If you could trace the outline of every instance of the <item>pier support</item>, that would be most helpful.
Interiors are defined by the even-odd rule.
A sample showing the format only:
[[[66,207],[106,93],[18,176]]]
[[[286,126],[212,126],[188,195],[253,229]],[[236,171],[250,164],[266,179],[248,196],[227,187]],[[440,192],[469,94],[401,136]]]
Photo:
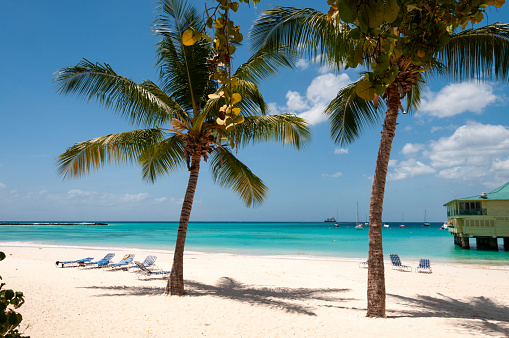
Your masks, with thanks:
[[[476,242],[478,249],[497,250],[498,250],[498,245],[497,238],[479,237],[481,238],[476,238]]]
[[[503,240],[504,245],[504,249],[507,251],[509,251],[509,237],[504,237]]]
[[[454,238],[454,242],[455,244],[460,246],[464,249],[470,249],[469,240],[469,238],[461,235],[456,235],[455,233]]]

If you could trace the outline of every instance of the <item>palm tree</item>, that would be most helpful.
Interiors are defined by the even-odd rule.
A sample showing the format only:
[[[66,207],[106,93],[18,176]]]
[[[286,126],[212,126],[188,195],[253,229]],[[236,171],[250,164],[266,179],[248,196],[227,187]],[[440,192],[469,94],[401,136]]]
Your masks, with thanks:
[[[337,96],[330,102],[325,111],[329,121],[331,137],[335,143],[342,145],[348,144],[356,140],[367,127],[377,125],[383,117],[384,122],[373,182],[370,202],[367,301],[367,317],[385,317],[385,286],[382,239],[382,213],[387,171],[393,139],[395,135],[398,115],[400,110],[404,111],[401,102],[406,96],[407,100],[407,111],[412,112],[418,108],[420,101],[420,94],[425,83],[437,76],[448,76],[455,80],[485,80],[495,78],[507,80],[509,73],[509,25],[497,23],[474,29],[469,29],[453,34],[444,46],[433,54],[430,62],[425,65],[414,62],[411,55],[400,55],[389,60],[389,67],[396,66],[400,70],[397,76],[388,83],[380,96],[374,95],[373,101],[360,97],[358,85],[365,77],[352,84],[338,90]],[[338,71],[351,62],[346,51],[358,49],[359,40],[353,40],[351,33],[354,28],[328,18],[326,14],[312,9],[300,9],[284,7],[276,7],[262,14],[253,27],[252,36],[255,47],[263,49],[274,49],[287,44],[313,61],[319,58],[321,62]],[[377,61],[376,48],[363,50],[361,57],[367,66]]]
[[[299,148],[310,139],[310,132],[304,120],[291,114],[266,115],[266,105],[257,86],[258,81],[274,73],[277,67],[292,66],[293,60],[278,53],[260,51],[239,67],[233,76],[237,83],[235,89],[243,98],[235,107],[241,110],[237,118],[226,126],[216,123],[220,109],[225,103],[221,93],[225,89],[210,77],[210,69],[207,61],[214,53],[212,44],[205,40],[190,46],[183,46],[181,38],[183,32],[190,27],[201,29],[205,23],[195,9],[178,0],[163,0],[160,14],[155,23],[156,32],[162,37],[157,46],[157,63],[160,73],[160,86],[148,80],[139,84],[119,75],[107,64],[93,63],[84,59],[77,66],[65,68],[57,72],[56,81],[61,94],[71,94],[90,100],[95,99],[103,105],[119,113],[134,125],[140,125],[142,129],[103,136],[75,144],[57,158],[57,165],[62,177],[78,177],[108,163],[137,163],[141,166],[143,179],[153,183],[162,176],[173,172],[186,165],[190,175],[181,212],[172,268],[165,294],[184,295],[183,263],[184,245],[201,163],[208,159],[214,182],[237,193],[247,206],[257,206],[265,199],[268,190],[261,179],[236,157],[232,149],[264,141],[273,141]]]

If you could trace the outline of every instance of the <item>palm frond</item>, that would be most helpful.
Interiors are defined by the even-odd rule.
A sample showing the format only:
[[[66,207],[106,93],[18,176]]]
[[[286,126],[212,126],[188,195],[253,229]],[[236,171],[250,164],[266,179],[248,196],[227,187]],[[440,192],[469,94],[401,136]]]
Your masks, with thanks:
[[[210,42],[203,40],[190,46],[184,46],[181,39],[185,30],[193,28],[199,31],[204,27],[203,18],[194,7],[184,6],[182,1],[172,0],[163,0],[162,13],[154,23],[155,30],[162,36],[162,40],[157,44],[157,63],[164,92],[166,92],[187,110],[199,111],[207,95],[215,90],[215,83],[208,78],[210,70],[206,60],[211,56],[212,51]]]
[[[288,46],[279,46],[277,50],[271,50],[263,47],[259,50],[235,71],[233,77],[239,79],[245,80],[254,83],[259,84],[260,81],[276,74],[278,70],[284,67],[293,68],[297,59],[297,55],[296,51]]]
[[[157,129],[142,129],[103,136],[87,141],[78,143],[71,147],[57,158],[57,166],[60,176],[67,177],[79,177],[89,172],[94,169],[98,169],[104,165],[112,163],[118,164],[123,163],[132,163],[137,161],[139,156],[144,152],[147,147],[160,141],[163,136],[161,131]]]
[[[64,68],[59,71],[55,79],[60,94],[71,94],[83,99],[90,100],[94,99],[106,107],[114,110],[127,118],[131,123],[140,125],[153,126],[167,121],[178,116],[182,110],[177,106],[168,106],[167,99],[161,100],[162,95],[156,95],[151,91],[152,87],[142,84],[138,84],[129,79],[123,77],[116,74],[112,68],[107,64],[95,64],[85,59],[83,59],[77,66]]]
[[[311,134],[309,126],[305,120],[292,114],[280,114],[277,115],[248,116],[243,123],[236,126],[234,133],[239,146],[244,146],[260,142],[276,142],[284,145],[288,144],[299,149],[311,140]]]
[[[493,79],[493,78],[505,80],[509,78],[509,24],[495,23],[478,28],[468,29],[453,35],[448,44],[437,54],[437,58],[445,65],[447,74],[455,81],[470,80],[475,78],[479,80]]]
[[[416,112],[417,112],[420,106],[421,102],[421,96],[423,89],[424,91],[426,81],[422,82],[418,81],[414,87],[412,87],[411,91],[406,94],[407,104],[406,112],[411,115]]]
[[[214,182],[222,187],[231,189],[240,196],[240,197],[248,207],[255,207],[261,205],[268,192],[268,188],[264,184],[261,179],[251,172],[249,168],[239,160],[230,152],[222,147],[218,147],[211,155],[209,162],[210,169]]]
[[[366,127],[374,125],[379,121],[385,110],[383,100],[379,100],[379,107],[375,109],[372,101],[367,101],[357,96],[355,90],[356,82],[351,84],[340,89],[337,96],[330,102],[325,111],[330,123],[330,130],[331,136],[334,142],[340,145],[350,144],[357,139]]]
[[[143,180],[144,179],[154,184],[158,177],[175,171],[181,168],[185,164],[184,149],[184,143],[179,135],[175,135],[157,143],[153,144],[146,148],[139,158],[139,162],[142,167]]]
[[[251,31],[251,42],[256,50],[266,47],[270,50],[277,50],[284,46],[291,46],[308,58],[308,59],[318,61],[322,64],[327,64],[339,68],[343,65],[346,60],[346,55],[345,51],[353,46],[352,41],[349,37],[350,28],[346,25],[328,21],[326,14],[309,8],[303,9],[299,9],[288,7],[276,7],[263,13],[255,22]]]

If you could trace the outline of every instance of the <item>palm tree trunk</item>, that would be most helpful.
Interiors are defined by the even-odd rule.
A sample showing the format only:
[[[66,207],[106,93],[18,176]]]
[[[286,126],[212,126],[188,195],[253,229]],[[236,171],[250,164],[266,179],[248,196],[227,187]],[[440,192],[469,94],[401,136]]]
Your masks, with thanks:
[[[169,279],[165,290],[165,294],[176,295],[181,296],[185,294],[184,288],[183,267],[184,250],[188,224],[192,208],[199,173],[201,157],[201,150],[192,157],[192,162],[188,184],[181,212],[175,248],[173,263]]]
[[[378,317],[385,318],[386,300],[382,238],[382,218],[384,194],[388,165],[397,122],[398,111],[400,104],[400,95],[395,84],[388,89],[388,109],[386,113],[376,165],[370,202],[369,233],[368,274],[367,299],[367,317]]]

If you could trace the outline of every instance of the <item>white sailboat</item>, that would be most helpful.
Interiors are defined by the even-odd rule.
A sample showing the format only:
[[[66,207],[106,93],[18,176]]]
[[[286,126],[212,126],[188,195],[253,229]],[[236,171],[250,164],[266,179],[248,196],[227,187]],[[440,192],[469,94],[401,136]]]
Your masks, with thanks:
[[[402,225],[401,223],[400,228],[405,228],[405,225],[403,223],[403,211],[402,213]]]
[[[359,224],[358,209],[358,202],[357,200],[356,213],[356,224],[355,229],[358,230],[362,230],[363,228],[362,224],[360,222]]]
[[[431,224],[426,221],[426,208],[425,210],[424,217],[424,221],[423,226],[427,226],[428,228],[430,225]]]

